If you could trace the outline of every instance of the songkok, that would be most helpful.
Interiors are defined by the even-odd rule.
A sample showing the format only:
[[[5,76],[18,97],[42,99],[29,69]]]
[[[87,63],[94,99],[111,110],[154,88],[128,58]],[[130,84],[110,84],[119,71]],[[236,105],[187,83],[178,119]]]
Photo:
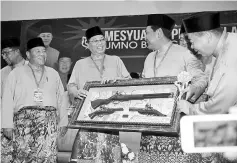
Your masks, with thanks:
[[[64,57],[72,59],[71,54],[71,53],[70,49],[66,49],[68,48],[64,49],[60,50],[60,51],[59,55],[58,60],[61,58],[65,58]]]
[[[18,38],[14,37],[9,37],[11,38],[7,38],[1,41],[1,50],[5,49],[3,48],[19,47],[20,47],[20,40]]]
[[[96,26],[88,29],[87,28],[85,35],[86,33],[86,37],[88,41],[91,37],[98,35],[103,35],[103,33],[100,28],[101,27]]]
[[[186,32],[189,33],[199,32],[206,31],[218,28],[220,27],[220,14],[218,12],[212,13],[205,12],[203,13],[199,13],[192,16],[188,18],[184,19],[183,20],[184,25],[185,29]]]
[[[28,51],[33,48],[36,47],[41,47],[39,46],[45,47],[43,42],[41,38],[39,37],[35,37],[37,38],[30,39],[27,43],[27,51]]]
[[[43,25],[40,29],[40,33],[51,33],[52,35],[52,29],[50,25]]]
[[[183,23],[181,25],[180,34],[181,34],[185,33],[185,29]]]
[[[150,14],[152,15],[148,15],[147,26],[156,26],[167,29],[168,30],[172,30],[175,24],[175,21],[170,17],[166,15],[162,14]]]

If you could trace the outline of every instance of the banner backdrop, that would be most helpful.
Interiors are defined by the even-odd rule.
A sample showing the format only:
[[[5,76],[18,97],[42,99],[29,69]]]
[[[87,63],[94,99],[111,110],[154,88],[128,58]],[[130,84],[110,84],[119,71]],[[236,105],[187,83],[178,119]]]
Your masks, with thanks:
[[[101,27],[107,39],[107,48],[106,53],[110,55],[117,55],[123,60],[129,72],[142,72],[144,61],[149,52],[145,39],[146,37],[145,29],[146,27],[147,15],[138,15],[134,16],[119,16],[107,17],[73,18],[54,19],[50,19],[19,21],[1,22],[2,30],[1,28],[2,38],[9,36],[16,36],[21,38],[21,47],[25,55],[25,46],[28,39],[38,36],[40,27],[43,25],[51,25],[53,32],[53,39],[50,46],[61,52],[63,48],[68,49],[68,53],[72,53],[73,67],[77,60],[89,56],[90,52],[87,48],[87,42],[85,36],[86,29],[97,25]],[[229,32],[237,32],[237,11],[221,11],[221,23],[225,30]],[[172,32],[172,39],[174,43],[179,43],[180,24],[182,19],[191,15],[191,13],[180,13],[178,14],[166,14],[173,18],[176,22],[175,27]],[[5,66],[4,65],[3,61],[1,67]]]

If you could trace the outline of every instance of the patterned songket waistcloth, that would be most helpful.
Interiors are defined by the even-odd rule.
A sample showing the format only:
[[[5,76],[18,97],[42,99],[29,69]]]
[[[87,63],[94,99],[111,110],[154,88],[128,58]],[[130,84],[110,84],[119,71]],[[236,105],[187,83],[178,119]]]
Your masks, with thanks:
[[[29,107],[24,107],[14,114],[13,123],[14,121],[13,140],[11,141],[7,140],[1,133],[1,138],[4,142],[2,140],[2,163],[11,163],[9,162],[18,163],[22,163],[22,162],[26,163],[30,162],[31,163],[56,163],[57,153],[56,143],[57,133],[57,113],[56,108],[49,106],[44,107],[34,106]],[[9,154],[13,154],[10,156]]]
[[[119,135],[115,133],[106,133],[92,132],[85,130],[80,130],[77,135],[74,143],[74,149],[72,152],[73,157],[72,160],[78,163],[232,163],[227,160],[220,155],[216,153],[207,154],[206,157],[204,154],[196,153],[183,153],[181,146],[180,137],[152,136],[154,135],[142,135],[140,145],[140,151],[134,155],[137,157],[132,161],[122,161],[121,156],[121,149],[120,144]]]

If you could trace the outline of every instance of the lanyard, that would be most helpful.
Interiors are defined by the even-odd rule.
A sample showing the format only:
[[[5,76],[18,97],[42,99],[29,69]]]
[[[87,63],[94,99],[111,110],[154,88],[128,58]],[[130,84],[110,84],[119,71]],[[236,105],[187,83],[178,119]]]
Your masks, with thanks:
[[[28,65],[32,71],[35,81],[36,84],[38,89],[39,89],[39,86],[44,74],[44,69],[45,71],[44,67],[43,70],[39,83],[37,80],[34,72],[31,66],[28,64]]]
[[[105,69],[104,66],[105,54],[102,61],[102,69],[99,69],[98,65],[96,64],[92,57],[91,58],[96,68],[100,74],[100,78],[102,78],[104,69]]]
[[[157,71],[156,71],[160,66],[167,54],[169,50],[173,44],[174,43],[171,43],[163,56],[158,66],[156,68],[156,61],[158,53],[158,51],[156,52],[154,62],[154,70],[153,68],[154,72],[154,77],[156,77],[156,75]]]

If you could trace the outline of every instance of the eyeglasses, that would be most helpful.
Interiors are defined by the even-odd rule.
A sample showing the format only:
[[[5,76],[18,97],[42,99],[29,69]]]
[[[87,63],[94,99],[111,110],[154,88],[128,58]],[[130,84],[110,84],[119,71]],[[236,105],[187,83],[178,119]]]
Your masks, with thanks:
[[[9,56],[10,53],[16,50],[14,49],[12,49],[8,51],[3,51],[2,54],[3,57]]]
[[[98,44],[99,42],[103,42],[107,40],[104,38],[103,39],[97,40],[88,41],[96,44]]]

